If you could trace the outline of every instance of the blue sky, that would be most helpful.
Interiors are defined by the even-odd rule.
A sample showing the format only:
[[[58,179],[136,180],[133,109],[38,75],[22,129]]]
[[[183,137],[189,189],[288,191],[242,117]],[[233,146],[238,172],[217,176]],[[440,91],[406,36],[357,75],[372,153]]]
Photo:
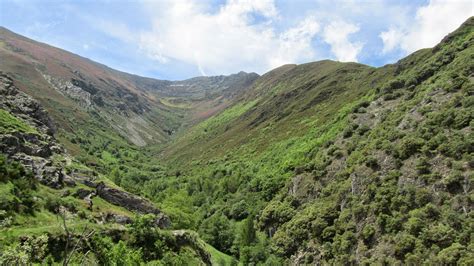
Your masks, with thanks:
[[[393,62],[418,49],[433,46],[473,14],[473,0],[425,0],[419,1],[357,0],[295,0],[291,1],[275,0],[159,0],[153,1],[99,0],[0,0],[0,25],[30,38],[56,46],[123,71],[146,76],[169,80],[183,79],[201,75],[214,75],[235,73],[242,70],[261,74],[283,64],[308,62],[325,59],[344,61],[354,61],[374,66],[379,66]]]

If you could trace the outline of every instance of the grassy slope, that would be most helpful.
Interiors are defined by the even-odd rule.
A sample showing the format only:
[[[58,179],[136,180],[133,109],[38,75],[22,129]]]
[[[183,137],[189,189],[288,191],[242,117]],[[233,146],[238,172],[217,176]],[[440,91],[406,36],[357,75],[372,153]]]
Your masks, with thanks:
[[[11,133],[17,131],[27,133],[37,133],[36,129],[33,128],[23,121],[22,120],[15,117],[8,112],[4,110],[0,109],[0,133],[2,134],[6,134]]]
[[[397,81],[380,88],[373,104],[351,115],[346,133],[351,131],[354,124],[361,125],[366,118],[379,116],[381,120],[365,129],[338,138],[326,148],[316,152],[313,165],[304,171],[307,179],[312,183],[313,188],[301,189],[302,194],[288,193],[275,201],[280,204],[294,197],[304,201],[312,197],[309,202],[295,208],[298,214],[284,223],[274,236],[275,250],[287,256],[299,250],[304,252],[298,261],[323,260],[338,263],[384,262],[393,263],[398,260],[420,263],[452,263],[460,259],[467,264],[473,252],[467,230],[450,231],[460,226],[465,229],[472,221],[471,211],[458,205],[457,201],[469,201],[473,191],[468,186],[461,190],[453,189],[451,182],[471,182],[473,173],[471,167],[459,167],[472,163],[472,123],[472,83],[472,61],[474,36],[471,25],[462,29],[448,43],[443,43],[434,49],[421,51],[401,61]],[[449,240],[434,240],[432,233],[443,230],[452,232]],[[426,213],[431,207],[436,211],[434,217]],[[451,116],[453,120],[447,123],[442,121]],[[334,162],[339,162],[343,166],[338,168]],[[457,224],[449,220],[455,217]]]
[[[273,240],[273,250],[282,257],[288,257],[309,244],[308,254],[299,259],[315,260],[319,250],[324,250],[326,256],[318,258],[333,263],[360,262],[370,257],[374,260],[391,262],[410,259],[419,262],[423,256],[432,263],[444,261],[445,252],[428,255],[433,248],[429,243],[414,250],[409,247],[398,247],[394,244],[401,238],[424,239],[419,235],[398,235],[383,231],[381,225],[373,225],[378,241],[359,244],[365,234],[363,224],[356,218],[355,207],[350,207],[331,218],[319,217],[328,208],[340,209],[341,200],[349,204],[375,200],[366,197],[366,192],[353,198],[345,196],[353,185],[354,176],[370,176],[380,186],[388,176],[396,176],[397,180],[413,179],[421,184],[414,187],[406,186],[408,190],[425,191],[424,186],[442,184],[458,173],[458,179],[472,180],[471,168],[456,167],[438,172],[433,165],[455,159],[455,165],[469,164],[472,151],[471,143],[464,138],[472,134],[469,127],[461,129],[448,124],[446,130],[453,139],[445,139],[445,145],[428,153],[418,150],[408,159],[397,153],[414,138],[418,138],[422,146],[430,145],[432,135],[420,135],[424,128],[414,123],[409,111],[418,108],[433,109],[436,113],[422,117],[422,122],[440,130],[443,126],[433,117],[448,114],[465,126],[472,120],[472,108],[469,104],[472,99],[472,18],[466,25],[435,48],[418,51],[396,64],[375,69],[355,64],[342,64],[326,61],[297,66],[291,65],[280,68],[261,77],[250,91],[236,104],[193,128],[168,146],[163,155],[173,168],[181,170],[180,187],[188,190],[188,196],[199,208],[204,218],[213,213],[224,213],[227,217],[237,203],[245,202],[248,211],[257,211],[266,205],[265,201],[274,198],[277,205],[296,200],[296,205],[291,207],[298,215],[282,219],[284,224]],[[451,200],[443,205],[437,196],[419,205],[404,206],[410,210],[420,212],[429,204],[433,204],[444,215],[456,215],[466,227],[470,220],[459,208],[456,213],[445,212],[455,204],[457,194],[466,201],[472,193],[468,190],[465,195],[443,191],[442,196]],[[382,163],[376,157],[381,151],[393,155],[395,163],[405,167],[399,174],[388,167],[382,171],[365,169],[374,159],[376,165]],[[376,199],[366,219],[378,219],[382,213],[404,224],[411,216],[398,217],[397,210],[379,213],[380,199]],[[430,98],[440,87],[448,94],[449,99],[466,99],[457,110],[453,102],[444,102],[429,107]],[[425,159],[437,176],[426,183],[411,173]],[[311,224],[317,218],[337,233],[318,240],[319,234],[312,234]],[[465,235],[461,232],[457,239],[463,244],[448,241],[459,249],[458,259],[472,253],[472,247],[467,248]],[[415,129],[403,129],[395,137],[387,135],[396,132],[403,117],[411,122]],[[372,128],[370,124],[358,130],[354,124],[364,125],[364,121],[378,121],[377,115],[390,117]],[[390,182],[387,189],[380,188],[380,196],[392,189],[389,201],[397,201],[397,191]],[[359,109],[364,110],[371,102],[382,104],[382,108],[372,107],[368,117],[357,114]],[[282,224],[272,225],[261,218],[261,230],[278,229]],[[285,192],[300,188],[298,179],[309,186],[295,194]],[[460,144],[458,152],[448,152],[440,158],[435,156]],[[385,246],[402,249],[393,253],[379,251]],[[434,219],[432,226],[446,226],[446,221]],[[367,179],[360,179],[362,189],[375,189],[366,187]],[[359,248],[365,248],[359,257],[347,255],[359,252]],[[385,110],[383,114],[378,114],[378,109]],[[355,223],[356,229],[349,228]],[[346,141],[344,135],[350,135]]]
[[[283,73],[278,79],[274,77],[279,69],[269,73],[260,78],[252,91],[238,103],[190,130],[169,145],[169,149],[165,151],[165,158],[172,160],[179,157],[180,162],[186,159],[207,159],[225,154],[230,151],[243,150],[247,147],[251,149],[258,146],[255,152],[261,152],[271,144],[291,138],[299,138],[307,132],[333,119],[342,105],[357,100],[378,82],[382,75],[389,74],[382,71],[372,75],[372,68],[356,64],[344,64],[326,61],[297,66],[288,71],[283,68]],[[358,75],[363,78],[357,80]]]

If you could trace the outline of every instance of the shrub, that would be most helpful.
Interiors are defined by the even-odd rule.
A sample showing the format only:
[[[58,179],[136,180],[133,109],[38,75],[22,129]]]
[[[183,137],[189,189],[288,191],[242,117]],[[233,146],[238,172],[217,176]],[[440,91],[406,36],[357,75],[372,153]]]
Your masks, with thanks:
[[[41,235],[39,236],[30,236],[24,237],[21,243],[14,245],[4,249],[0,255],[0,265],[29,265],[35,262],[41,262],[43,258],[45,258],[48,246],[48,235]]]
[[[452,245],[442,250],[438,253],[437,258],[438,262],[443,265],[456,265],[462,257],[466,256],[466,247],[461,244],[457,243],[453,243]]]
[[[365,112],[365,109],[364,108],[368,107],[370,104],[370,102],[365,100],[366,101],[363,101],[357,104],[353,109],[353,113],[360,113]]]
[[[395,90],[402,88],[406,82],[400,79],[395,79],[393,80],[392,80],[388,83],[382,87],[382,93],[391,93]]]
[[[426,158],[422,157],[423,158],[419,158],[416,162],[416,166],[415,167],[417,171],[417,173],[421,175],[428,174],[430,173],[431,166]]]
[[[346,138],[351,137],[354,132],[358,127],[360,125],[356,124],[350,124],[344,129],[343,134],[342,132],[344,138]]]
[[[286,201],[281,202],[279,201],[271,201],[265,208],[262,212],[259,220],[259,224],[260,228],[269,228],[273,227],[275,228],[288,221],[295,215],[295,211],[293,207]]]
[[[417,236],[418,236],[422,229],[424,228],[425,224],[423,220],[417,217],[410,217],[404,225],[405,230],[406,230],[411,234]]]
[[[370,127],[366,125],[363,125],[359,127],[358,126],[357,133],[362,136],[363,135],[367,132],[370,131]]]
[[[398,146],[398,157],[402,159],[406,159],[418,152],[419,152],[422,147],[424,144],[424,140],[419,138],[411,137],[405,137]]]
[[[204,240],[212,245],[218,249],[222,251],[230,253],[231,247],[234,240],[234,229],[230,226],[230,222],[227,217],[219,213],[216,213],[202,223],[199,229],[199,233]]]
[[[379,167],[378,162],[376,158],[372,156],[367,156],[365,159],[365,165],[370,168],[375,170],[376,169]]]
[[[369,224],[368,224],[366,225],[365,225],[361,233],[362,236],[365,243],[368,244],[369,244],[375,234],[375,227],[373,225]]]
[[[460,89],[462,86],[467,80],[465,77],[458,76],[451,81],[449,85],[445,86],[445,90],[448,92],[454,92]]]
[[[405,233],[400,233],[394,238],[395,244],[395,254],[399,259],[403,260],[406,254],[410,252],[415,248],[415,244],[416,238],[413,236],[409,234]]]
[[[462,191],[462,186],[465,178],[464,177],[461,172],[457,171],[455,171],[449,175],[442,181],[443,185],[445,185],[446,189],[451,193],[456,193]]]
[[[420,238],[425,242],[427,246],[431,246],[432,244],[436,244],[437,246],[442,248],[447,247],[452,244],[453,238],[455,234],[455,232],[453,229],[446,225],[440,223],[438,224],[433,226],[425,227],[421,233]]]

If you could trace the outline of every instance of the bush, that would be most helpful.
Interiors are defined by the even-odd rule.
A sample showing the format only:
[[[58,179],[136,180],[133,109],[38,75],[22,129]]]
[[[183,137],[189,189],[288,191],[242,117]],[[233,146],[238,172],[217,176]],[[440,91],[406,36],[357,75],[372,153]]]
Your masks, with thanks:
[[[375,157],[371,156],[367,156],[365,159],[365,165],[370,168],[374,170],[378,169],[379,165],[377,159]]]
[[[133,249],[132,247],[128,247],[125,242],[120,240],[118,243],[114,243],[109,237],[99,237],[99,236],[94,239],[94,252],[100,264],[105,265],[140,265],[143,263],[142,256],[140,249]]]
[[[404,225],[404,229],[408,231],[408,233],[409,233],[415,236],[418,236],[422,229],[424,228],[425,224],[423,220],[417,217],[410,217]]]
[[[457,193],[461,191],[462,191],[462,186],[464,182],[465,179],[461,172],[457,171],[455,171],[449,175],[442,181],[443,185],[445,185],[446,189],[451,193]]]
[[[417,173],[421,175],[428,174],[430,173],[431,166],[426,158],[422,157],[424,158],[420,158],[416,161],[416,165],[415,167],[417,171]]]
[[[199,229],[199,233],[204,240],[218,249],[224,252],[230,253],[232,245],[234,241],[234,229],[230,226],[230,222],[224,214],[216,213],[202,223]]]
[[[438,150],[443,154],[449,157],[457,159],[460,160],[465,153],[470,153],[474,152],[474,139],[473,141],[470,135],[466,140],[463,136],[457,135],[452,135],[454,136],[450,136],[449,141],[446,142],[442,144],[438,147]]]
[[[364,108],[368,107],[370,104],[370,102],[365,100],[366,101],[363,101],[357,104],[353,109],[353,113],[361,113],[366,111],[362,108]]]
[[[365,225],[361,233],[362,236],[365,243],[368,244],[369,244],[375,234],[375,227],[373,225],[369,224],[368,224],[366,225]]]
[[[455,78],[450,82],[450,84],[445,86],[445,90],[448,92],[454,92],[459,90],[466,81],[467,83],[467,78],[459,76]]]
[[[395,79],[393,80],[392,80],[388,83],[382,87],[382,93],[386,94],[391,93],[395,90],[402,88],[406,82],[400,79]]]
[[[359,126],[358,124],[349,124],[344,130],[342,134],[344,138],[346,138],[351,137],[354,132]]]
[[[416,238],[413,236],[409,234],[405,233],[400,233],[394,238],[395,244],[395,254],[398,258],[399,259],[403,260],[406,254],[410,252],[415,248],[415,244]]]
[[[277,228],[284,223],[290,220],[296,213],[294,209],[289,202],[285,201],[281,202],[276,200],[271,202],[265,207],[260,216],[259,223],[259,227],[263,229]]]
[[[48,246],[48,235],[41,235],[39,236],[30,236],[24,237],[21,243],[14,245],[4,249],[0,255],[0,265],[29,265],[35,262],[37,263],[42,261],[43,258],[45,258]]]
[[[455,232],[453,229],[446,225],[440,223],[436,225],[424,228],[422,232],[421,233],[420,237],[425,243],[428,246],[435,244],[439,247],[443,248],[447,247],[452,244],[453,238],[455,236]]]
[[[445,265],[456,265],[459,261],[461,258],[466,256],[466,247],[461,244],[457,243],[453,243],[452,245],[444,249],[439,252],[436,259],[437,259],[440,264]]]
[[[418,152],[419,152],[424,144],[424,140],[419,138],[411,137],[405,137],[398,146],[398,154],[397,154],[400,159],[406,159]]]
[[[358,126],[357,133],[362,136],[363,135],[369,131],[370,131],[370,127],[366,125],[363,125],[359,127]]]

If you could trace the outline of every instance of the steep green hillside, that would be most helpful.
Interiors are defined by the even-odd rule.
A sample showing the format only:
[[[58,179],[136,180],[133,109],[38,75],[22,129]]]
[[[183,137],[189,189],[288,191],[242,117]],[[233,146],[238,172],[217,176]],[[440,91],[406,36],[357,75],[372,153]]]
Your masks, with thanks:
[[[219,249],[241,258],[244,262],[274,260],[287,263],[393,263],[400,261],[415,263],[452,263],[456,261],[470,264],[473,252],[470,230],[472,226],[472,166],[473,63],[474,20],[470,19],[458,30],[447,37],[436,47],[419,51],[395,64],[376,69],[360,65],[325,61],[296,66],[289,65],[264,74],[238,102],[219,114],[190,129],[165,148],[162,156],[176,172],[172,187],[166,190],[151,188],[159,185],[152,181],[144,184],[151,189],[148,196],[163,200],[183,189],[182,196],[188,204],[186,216],[195,218],[189,225],[195,226],[204,238]],[[242,245],[241,239],[242,221],[252,220],[258,236]]]
[[[5,89],[16,86],[39,100],[51,114],[54,125],[38,105],[16,102],[9,91],[1,101],[0,124],[2,150],[8,159],[1,158],[2,224],[2,262],[13,263],[15,253],[26,254],[26,260],[43,263],[46,259],[62,262],[73,249],[60,247],[66,234],[60,228],[51,235],[36,237],[51,229],[47,225],[65,209],[72,213],[72,227],[94,229],[96,237],[85,240],[74,257],[75,261],[88,260],[92,263],[117,264],[161,263],[167,265],[198,264],[241,265],[359,264],[470,265],[474,263],[473,226],[474,137],[472,132],[474,108],[474,17],[470,19],[433,49],[420,50],[394,64],[378,68],[352,63],[340,63],[327,60],[299,65],[285,65],[260,76],[242,73],[225,77],[197,78],[179,82],[159,81],[130,75],[103,67],[88,71],[84,70],[97,64],[66,56],[52,47],[31,51],[20,37],[3,37],[0,55],[6,63],[1,66],[13,79],[5,78]],[[99,89],[105,108],[86,108],[88,82],[54,90],[55,77],[74,78],[60,71],[72,64]],[[147,132],[161,140],[157,142],[132,141],[129,136],[137,136],[143,140]],[[22,167],[32,160],[33,164],[31,175]],[[64,179],[51,178],[58,171],[64,174]],[[123,85],[114,86],[105,76]],[[25,111],[31,109],[41,115],[35,116]],[[87,200],[93,194],[92,211]],[[56,64],[45,60],[52,54]],[[124,132],[122,125],[132,123]],[[61,149],[55,138],[68,150]],[[43,165],[41,158],[52,162]]]

